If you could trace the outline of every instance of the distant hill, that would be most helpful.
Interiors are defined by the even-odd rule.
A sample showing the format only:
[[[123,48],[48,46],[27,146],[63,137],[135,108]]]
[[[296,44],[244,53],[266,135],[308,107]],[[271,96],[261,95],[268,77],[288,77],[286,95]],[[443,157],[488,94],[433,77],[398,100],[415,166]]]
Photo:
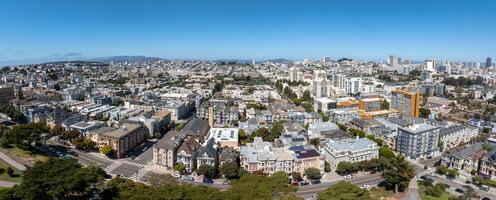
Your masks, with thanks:
[[[107,62],[111,62],[109,61],[118,62],[136,62],[153,61],[162,60],[161,58],[155,57],[137,56],[114,56],[110,57],[104,57],[93,59],[90,61]]]
[[[282,58],[278,58],[276,59],[272,59],[266,60],[266,62],[281,63],[292,63],[293,61],[288,59]]]

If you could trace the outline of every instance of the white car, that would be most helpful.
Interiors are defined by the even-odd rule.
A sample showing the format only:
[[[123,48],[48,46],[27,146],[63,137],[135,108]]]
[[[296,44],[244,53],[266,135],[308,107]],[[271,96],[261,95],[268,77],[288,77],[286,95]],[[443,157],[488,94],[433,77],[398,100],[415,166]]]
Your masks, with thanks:
[[[176,178],[180,178],[182,176],[180,174],[176,173],[172,173],[171,175]]]
[[[345,175],[344,177],[345,179],[349,179],[353,178],[353,175]]]
[[[365,184],[360,187],[362,189],[368,189],[371,187],[369,185]]]

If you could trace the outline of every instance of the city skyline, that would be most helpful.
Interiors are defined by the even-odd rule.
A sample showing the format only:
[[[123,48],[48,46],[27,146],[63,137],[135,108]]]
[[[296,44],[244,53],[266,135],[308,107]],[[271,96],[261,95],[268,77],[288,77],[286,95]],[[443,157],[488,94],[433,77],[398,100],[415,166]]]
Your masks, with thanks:
[[[140,55],[170,59],[194,59],[207,60],[234,59],[261,60],[283,58],[294,60],[311,59],[320,59],[326,55],[334,59],[345,57],[361,60],[385,61],[390,54],[414,61],[436,58],[463,61],[485,62],[486,57],[496,57],[496,42],[490,34],[496,29],[490,13],[496,6],[494,2],[482,0],[475,3],[471,1],[404,1],[400,2],[386,1],[361,2],[357,1],[313,1],[303,5],[295,1],[273,1],[269,2],[253,1],[249,3],[217,1],[213,3],[168,1],[169,2],[150,1],[146,2],[120,1],[99,2],[95,1],[76,2],[56,1],[42,2],[30,1],[1,2],[0,11],[4,16],[0,21],[5,31],[0,32],[0,65],[20,64],[64,60],[90,59],[100,57],[128,55]]]

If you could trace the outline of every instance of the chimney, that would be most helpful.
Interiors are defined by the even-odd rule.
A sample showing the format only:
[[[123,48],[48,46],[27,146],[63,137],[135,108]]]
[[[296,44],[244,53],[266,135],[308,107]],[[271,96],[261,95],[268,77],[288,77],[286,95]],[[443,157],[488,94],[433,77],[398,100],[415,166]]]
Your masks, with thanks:
[[[208,123],[210,128],[213,128],[214,124],[213,108],[214,107],[210,106],[208,108]]]

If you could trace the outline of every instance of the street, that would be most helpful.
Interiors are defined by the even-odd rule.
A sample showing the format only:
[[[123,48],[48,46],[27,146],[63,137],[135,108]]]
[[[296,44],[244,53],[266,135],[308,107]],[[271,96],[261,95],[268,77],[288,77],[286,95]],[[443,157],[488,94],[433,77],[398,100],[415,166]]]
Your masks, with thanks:
[[[330,182],[322,182],[321,184],[311,185],[301,186],[298,188],[297,195],[303,198],[307,199],[311,199],[312,197],[316,197],[318,193],[322,192],[328,188],[329,187],[341,181],[332,181]],[[361,186],[365,184],[373,186],[379,184],[383,179],[380,174],[370,174],[370,175],[359,177],[354,178],[350,180],[344,180],[349,182],[358,186]]]
[[[447,190],[453,194],[457,195],[461,195],[461,194],[454,191],[454,190],[458,188],[463,190],[465,191],[466,189],[462,186],[466,185],[468,185],[473,188],[474,188],[474,190],[481,198],[486,197],[488,197],[492,199],[496,199],[496,195],[492,193],[486,192],[481,190],[477,187],[473,185],[460,183],[456,181],[450,180],[444,177],[443,177],[436,174],[432,175],[428,175],[428,177],[433,179],[434,181],[446,184],[450,186],[451,187]]]

